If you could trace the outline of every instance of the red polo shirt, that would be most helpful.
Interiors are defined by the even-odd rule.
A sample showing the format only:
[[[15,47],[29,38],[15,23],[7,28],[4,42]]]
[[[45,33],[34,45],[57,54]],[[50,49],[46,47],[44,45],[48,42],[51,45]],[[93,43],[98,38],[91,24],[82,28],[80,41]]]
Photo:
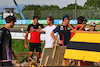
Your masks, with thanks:
[[[27,29],[27,30],[30,34],[30,38],[29,42],[32,43],[40,43],[41,42],[40,39],[40,33],[38,32],[32,32],[33,29],[41,29],[45,27],[41,24],[36,25],[30,24]]]
[[[77,26],[73,29],[78,30],[81,28],[81,25],[75,25]],[[71,33],[71,39],[73,37],[75,33]],[[84,29],[80,30],[83,31],[84,31]]]

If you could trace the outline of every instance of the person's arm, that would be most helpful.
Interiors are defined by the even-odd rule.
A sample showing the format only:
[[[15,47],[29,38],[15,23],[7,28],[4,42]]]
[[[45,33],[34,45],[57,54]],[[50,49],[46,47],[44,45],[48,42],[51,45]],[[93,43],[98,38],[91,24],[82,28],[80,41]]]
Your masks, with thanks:
[[[18,55],[16,54],[15,53],[12,49],[12,54],[16,60],[17,58],[18,60]]]
[[[57,39],[54,35],[54,33],[59,32],[59,26],[58,26],[50,33],[51,37],[54,39],[55,43]]]
[[[31,25],[29,25],[26,32],[24,41],[24,45],[26,49],[28,48],[27,43],[27,41],[28,33],[32,32],[30,31]]]
[[[50,33],[52,34],[50,34],[52,38],[53,38],[55,42],[57,41],[57,37],[53,35],[55,34],[53,33],[59,32],[59,26],[58,26]],[[61,40],[57,42],[60,44],[62,44],[64,42]]]
[[[84,29],[85,25],[86,27],[86,22],[84,20],[83,23],[79,30],[77,31],[82,31],[80,30]]]
[[[52,31],[50,35],[52,35],[50,36],[54,39],[55,43],[57,39],[54,35],[54,31]]]
[[[32,31],[37,32],[45,32],[41,29],[35,29]]]
[[[76,33],[76,31],[72,25],[68,24],[68,25],[71,29],[70,33],[71,32],[72,33]]]
[[[28,32],[29,33],[27,30],[26,33],[24,41],[24,45],[26,49],[28,48],[27,43]]]
[[[54,36],[54,31],[52,31],[50,35],[52,35],[50,36],[54,39],[55,43],[57,40],[57,36]],[[61,40],[57,42],[60,44],[63,44],[63,41]]]
[[[1,45],[3,37],[2,31],[0,29],[0,45]]]

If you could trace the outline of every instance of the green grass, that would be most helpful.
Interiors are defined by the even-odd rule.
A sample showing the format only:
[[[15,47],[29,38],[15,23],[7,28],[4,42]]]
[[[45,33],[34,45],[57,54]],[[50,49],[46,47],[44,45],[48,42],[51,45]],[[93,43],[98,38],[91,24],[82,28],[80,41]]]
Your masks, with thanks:
[[[30,48],[25,49],[24,44],[24,40],[17,40],[13,39],[12,42],[12,48],[17,55],[21,54],[19,53],[22,52],[29,52],[29,49]],[[24,60],[21,60],[21,58],[20,56],[17,60],[21,61],[20,62],[24,61],[25,60],[27,60],[28,55],[27,55],[24,57]],[[41,42],[41,49],[42,51],[44,47],[44,43],[42,42]],[[29,41],[27,41],[27,44],[29,48],[29,46]],[[35,50],[34,52],[36,52]],[[34,56],[36,56],[35,54]],[[13,59],[14,59],[14,58],[13,57]]]

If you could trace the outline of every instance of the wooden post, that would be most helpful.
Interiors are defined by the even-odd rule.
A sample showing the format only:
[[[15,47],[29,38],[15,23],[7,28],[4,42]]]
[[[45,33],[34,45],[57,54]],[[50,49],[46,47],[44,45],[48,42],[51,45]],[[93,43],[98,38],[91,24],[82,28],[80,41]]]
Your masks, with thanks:
[[[58,55],[57,60],[57,66],[59,63],[60,55]]]
[[[48,58],[49,60],[49,54],[46,58],[46,60],[44,66],[47,66]]]
[[[30,60],[33,61],[31,62],[35,64],[33,65],[37,65],[37,64],[30,56]]]
[[[81,66],[81,61],[79,60],[77,60],[77,66]]]
[[[56,43],[55,43],[53,52],[52,57],[51,65],[53,66],[54,59],[57,47],[58,45],[59,47],[58,43],[58,39],[57,37]]]

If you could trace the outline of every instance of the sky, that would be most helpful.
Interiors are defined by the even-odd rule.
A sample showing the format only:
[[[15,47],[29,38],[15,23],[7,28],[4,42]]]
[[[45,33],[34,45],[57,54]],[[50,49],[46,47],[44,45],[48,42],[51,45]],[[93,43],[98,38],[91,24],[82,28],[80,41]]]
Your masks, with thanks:
[[[69,4],[73,3],[71,4],[75,3],[75,0],[16,0],[17,4],[22,4],[27,5],[31,4],[30,5],[32,4],[37,5],[56,5],[60,7],[60,8],[65,7]],[[15,5],[13,1],[14,0],[0,0],[0,7],[4,7],[7,8],[7,6],[12,7],[10,6],[15,6]],[[87,0],[77,0],[77,4],[83,6],[84,4]]]

